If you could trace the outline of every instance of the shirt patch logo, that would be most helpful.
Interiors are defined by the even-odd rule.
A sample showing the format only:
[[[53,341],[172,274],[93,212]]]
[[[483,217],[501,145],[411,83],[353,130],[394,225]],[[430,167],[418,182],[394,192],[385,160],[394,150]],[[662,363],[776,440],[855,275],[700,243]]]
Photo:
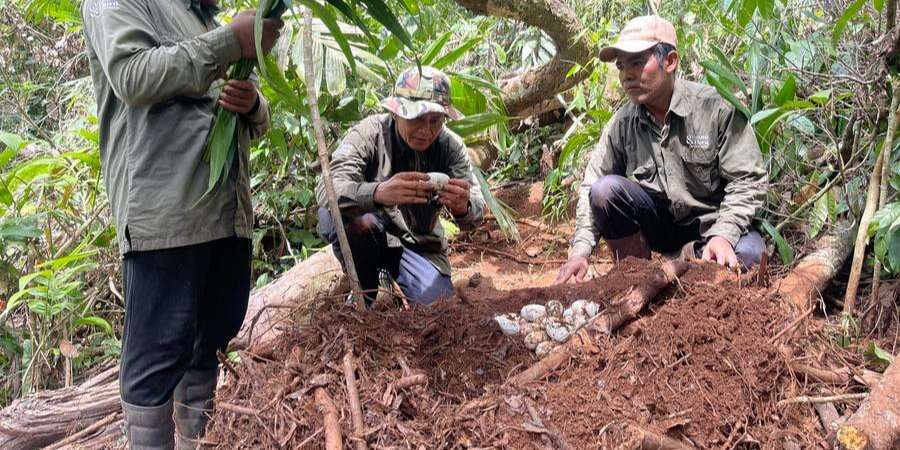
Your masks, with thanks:
[[[99,17],[107,10],[111,10],[118,9],[118,0],[93,0],[90,5],[88,9],[89,13],[92,17]]]
[[[708,135],[686,135],[686,141],[687,145],[692,148],[708,148],[710,144],[710,139]]]

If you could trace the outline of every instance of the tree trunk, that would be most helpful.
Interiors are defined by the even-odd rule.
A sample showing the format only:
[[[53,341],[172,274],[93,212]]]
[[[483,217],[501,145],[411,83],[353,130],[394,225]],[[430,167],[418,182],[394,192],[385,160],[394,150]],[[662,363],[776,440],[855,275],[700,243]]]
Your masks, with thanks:
[[[118,365],[101,373],[78,386],[43,392],[17,400],[0,411],[0,450],[30,449],[49,445],[104,419],[120,410],[118,378]],[[267,354],[281,331],[279,325],[291,323],[292,313],[310,306],[313,300],[330,289],[335,276],[341,272],[340,265],[329,247],[298,264],[276,280],[253,293],[250,298],[248,310],[240,332],[231,345],[232,348],[249,349],[258,354]],[[122,429],[121,418],[98,429],[96,433],[84,436],[72,444],[94,449],[100,440],[107,442],[114,431]]]
[[[822,292],[835,276],[850,254],[853,242],[854,229],[838,225],[831,233],[821,236],[816,243],[816,249],[801,260],[793,270],[778,283],[776,289],[783,299],[788,301],[802,310],[807,309],[813,301],[819,298]]]
[[[887,450],[900,448],[900,364],[894,362],[885,372],[866,400],[864,400],[859,408],[837,432],[837,448],[845,450]]]
[[[556,48],[556,53],[550,61],[542,66],[528,70],[512,79],[504,85],[504,102],[508,114],[517,115],[526,109],[576,85],[588,75],[589,71],[583,70],[567,77],[569,71],[575,64],[586,65],[596,50],[583,32],[584,27],[572,8],[562,0],[454,0],[459,4],[473,13],[517,20],[541,29],[552,39]]]

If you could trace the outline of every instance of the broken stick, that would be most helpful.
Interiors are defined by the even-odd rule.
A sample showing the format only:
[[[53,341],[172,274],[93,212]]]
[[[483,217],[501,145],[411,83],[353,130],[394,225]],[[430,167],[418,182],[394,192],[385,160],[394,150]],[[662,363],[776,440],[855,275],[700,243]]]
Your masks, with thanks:
[[[333,401],[324,388],[320,387],[315,390],[315,397],[316,407],[323,416],[323,425],[325,432],[325,446],[326,450],[343,450],[342,436],[339,421],[339,415]]]
[[[880,380],[871,391],[869,396],[862,403],[857,411],[838,429],[836,448],[843,450],[887,450],[900,448],[900,365],[895,362],[885,371]]]
[[[670,284],[687,271],[689,264],[683,261],[674,260],[665,262],[661,267],[661,273],[654,274],[643,284],[632,289],[624,299],[611,306],[608,311],[595,317],[586,327],[610,334],[629,320],[633,319],[650,301]],[[583,348],[582,339],[569,339],[566,343],[556,348],[549,354],[527,369],[508,380],[515,385],[521,385],[541,379],[567,361],[576,349]]]
[[[343,370],[345,378],[349,404],[354,431],[354,439],[356,450],[365,450],[367,447],[364,435],[365,430],[358,390],[356,385],[355,372],[355,362],[352,352],[347,351],[343,359]]]
[[[616,450],[692,450],[694,447],[672,438],[662,435],[634,426],[629,426],[630,437],[624,442],[618,446]]]

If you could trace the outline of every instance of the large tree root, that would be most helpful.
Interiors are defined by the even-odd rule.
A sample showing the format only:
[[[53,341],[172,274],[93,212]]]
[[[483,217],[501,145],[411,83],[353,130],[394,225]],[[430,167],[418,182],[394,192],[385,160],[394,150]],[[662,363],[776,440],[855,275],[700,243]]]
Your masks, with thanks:
[[[871,391],[867,399],[863,401],[858,410],[838,429],[837,436],[836,448],[843,450],[888,450],[900,448],[900,364],[894,362],[885,372],[879,382]]]
[[[94,425],[120,410],[118,367],[113,367],[77,386],[39,393],[16,401],[0,411],[0,448],[5,450],[28,449],[50,445],[72,434],[93,426],[98,432],[87,434],[73,443],[95,448],[98,440],[106,441],[110,430],[122,429],[121,417],[104,426]],[[283,274],[280,278],[253,293],[249,301],[248,312],[241,330],[232,345],[236,348],[248,349],[258,354],[266,354],[272,347],[272,342],[281,333],[280,325],[291,323],[292,314],[328,291],[336,275],[340,273],[340,265],[329,248],[314,255]]]
[[[852,248],[855,229],[851,227],[838,225],[831,233],[822,236],[816,242],[815,250],[803,258],[792,271],[777,284],[776,289],[783,299],[803,310],[807,309],[815,299],[820,298],[822,292],[828,285],[849,256]]]
[[[629,320],[634,319],[647,304],[671,283],[686,272],[689,264],[683,261],[668,261],[662,265],[660,272],[651,277],[643,284],[634,288],[621,300],[608,308],[606,312],[595,317],[587,327],[609,334],[616,330]],[[558,347],[549,354],[527,369],[508,380],[512,385],[521,385],[541,379],[567,361],[572,354],[584,349],[591,339],[583,339],[583,333],[579,333],[568,340],[565,344]]]

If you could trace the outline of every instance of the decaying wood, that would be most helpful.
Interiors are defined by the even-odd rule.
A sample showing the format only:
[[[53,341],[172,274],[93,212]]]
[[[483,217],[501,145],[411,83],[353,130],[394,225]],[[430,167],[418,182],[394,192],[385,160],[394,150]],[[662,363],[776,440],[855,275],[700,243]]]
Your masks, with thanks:
[[[356,380],[355,370],[356,364],[352,352],[348,351],[344,356],[342,366],[344,374],[347,393],[353,427],[355,436],[354,442],[357,450],[365,450],[367,447],[366,442],[363,436],[365,432],[365,428]]]
[[[343,448],[341,431],[338,412],[333,401],[324,388],[320,387],[315,389],[314,393],[316,406],[323,417],[323,424],[325,432],[325,446],[326,450],[342,450]]]
[[[650,277],[643,284],[636,286],[620,301],[614,304],[605,312],[594,318],[586,327],[610,334],[629,320],[634,319],[641,310],[645,306],[664,289],[687,271],[689,264],[683,261],[668,261],[661,266],[661,272]],[[527,369],[511,378],[509,382],[515,385],[521,385],[541,379],[567,361],[575,351],[584,351],[583,339],[569,339],[566,343],[556,348],[549,354]]]
[[[584,32],[584,26],[570,5],[560,0],[454,0],[459,4],[473,13],[517,20],[541,29],[553,40],[556,50],[554,57],[544,65],[523,72],[502,85],[504,92],[503,100],[508,114],[517,116],[526,109],[576,85],[589,74],[589,70],[581,70],[569,75],[570,69],[577,64],[586,65],[596,51],[594,46]]]
[[[799,261],[795,268],[776,285],[776,290],[783,299],[803,310],[807,309],[812,303],[820,298],[821,294],[835,276],[850,254],[855,229],[846,225],[834,226],[832,231],[818,238],[813,251]]]
[[[119,390],[117,378],[118,370],[109,369],[84,383],[90,387],[76,386],[50,391],[44,391],[15,401],[0,412],[0,448],[5,450],[30,449],[46,446],[58,441],[73,432],[77,432],[99,421],[120,410]]]
[[[837,432],[837,448],[844,450],[888,450],[900,448],[900,364],[894,363],[886,370],[881,379],[856,411]]]
[[[68,435],[91,426],[120,411],[117,365],[75,386],[57,390],[45,391],[15,401],[0,411],[0,449],[29,449],[49,445],[62,439]],[[289,323],[298,306],[311,301],[328,290],[341,271],[339,263],[329,247],[298,264],[267,285],[253,292],[249,300],[248,311],[238,336],[232,343],[233,350],[251,348],[256,354],[266,354],[273,347],[272,343],[281,332],[280,325]],[[97,432],[75,442],[79,446],[90,448],[96,446]],[[122,429],[121,417],[102,428],[106,430]]]
[[[413,375],[407,376],[397,379],[393,384],[394,389],[401,389],[408,388],[414,386],[422,385],[426,384],[428,380],[426,375],[422,374],[417,374]]]
[[[662,435],[634,426],[629,426],[629,437],[624,442],[617,447],[617,450],[689,450],[694,449],[694,447],[672,438]]]

